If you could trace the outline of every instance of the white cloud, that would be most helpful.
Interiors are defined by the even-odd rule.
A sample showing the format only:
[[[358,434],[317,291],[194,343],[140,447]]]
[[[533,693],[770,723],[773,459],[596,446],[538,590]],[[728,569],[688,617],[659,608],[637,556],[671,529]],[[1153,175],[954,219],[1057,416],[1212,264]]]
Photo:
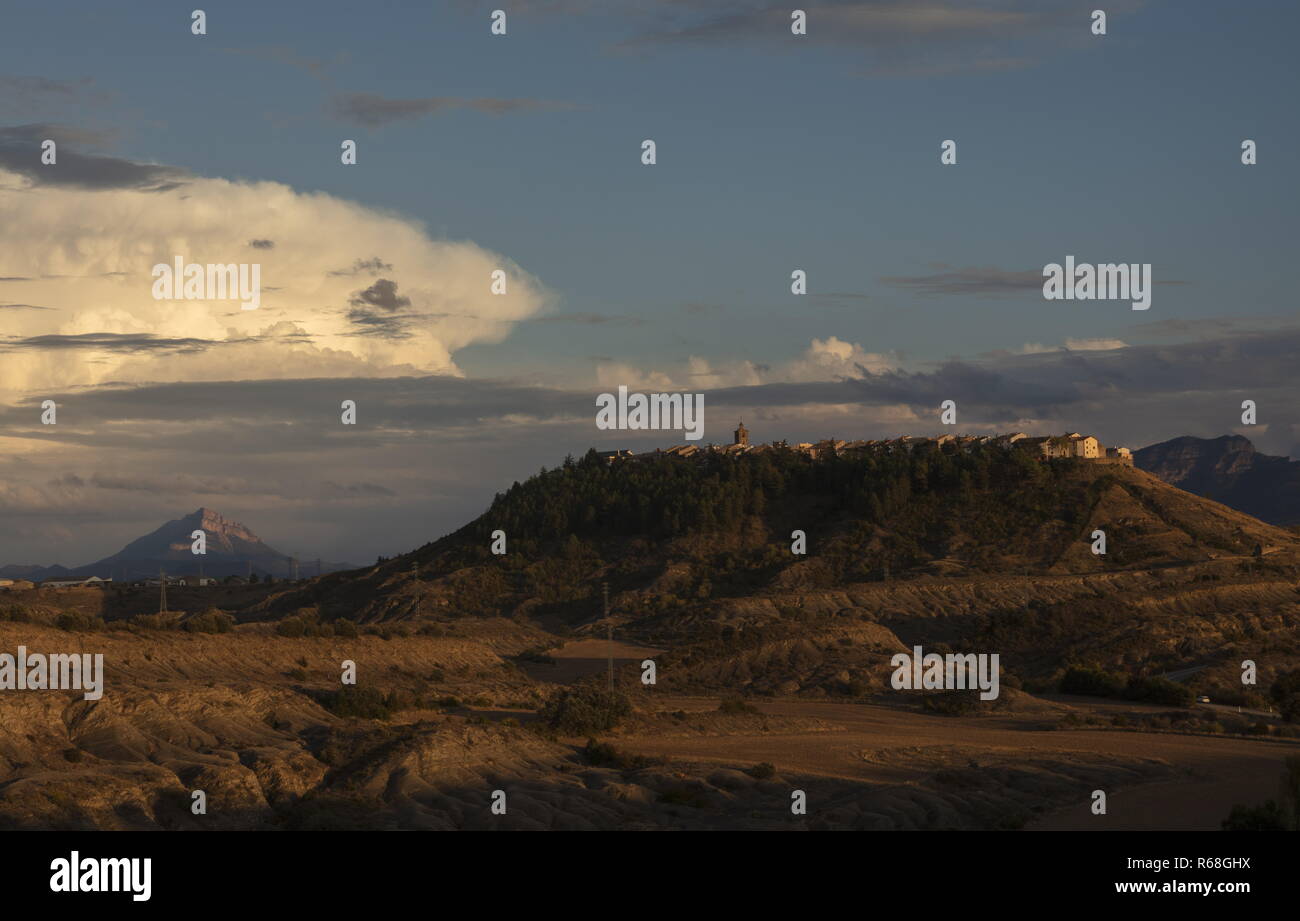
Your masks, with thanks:
[[[718,361],[691,355],[681,367],[665,370],[644,370],[624,363],[606,362],[597,367],[597,383],[603,387],[613,387],[622,384],[635,389],[666,391],[681,390],[703,390],[767,384],[830,381],[861,378],[900,367],[893,355],[868,352],[859,345],[830,336],[823,340],[815,339],[799,357],[772,367],[759,365],[749,360]]]
[[[1127,348],[1128,344],[1122,340],[1111,338],[1067,338],[1062,346],[1050,346],[1039,343],[1027,343],[1015,352],[1018,354],[1040,354],[1061,351],[1104,351]]]
[[[453,355],[468,344],[501,341],[515,323],[540,311],[547,297],[540,283],[517,265],[472,243],[432,239],[418,222],[325,194],[299,192],[281,183],[194,179],[168,191],[101,190],[45,185],[36,190],[18,174],[0,171],[0,276],[30,279],[0,283],[2,300],[57,309],[8,311],[1,347],[11,345],[0,362],[0,400],[9,401],[18,393],[119,381],[233,380],[327,376],[386,376],[430,372],[460,374]],[[261,263],[262,307],[242,311],[237,300],[173,301],[153,299],[151,268],[180,256],[187,263]],[[144,344],[131,351],[111,342],[96,348],[12,347],[14,339],[104,333],[137,336]],[[396,297],[378,305],[357,301],[358,295],[382,277],[396,284]],[[491,294],[491,272],[499,267],[507,273],[507,294]],[[166,351],[150,346],[150,338],[201,341]],[[252,240],[272,240],[273,246],[251,246]],[[381,262],[357,268],[359,260]]]

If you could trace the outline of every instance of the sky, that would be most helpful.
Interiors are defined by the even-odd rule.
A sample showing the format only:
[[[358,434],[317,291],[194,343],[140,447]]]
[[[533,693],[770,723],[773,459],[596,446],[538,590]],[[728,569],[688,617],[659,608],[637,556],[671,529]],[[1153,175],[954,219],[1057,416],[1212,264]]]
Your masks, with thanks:
[[[1298,216],[1295,35],[1300,11],[1293,2],[862,1],[777,6],[762,0],[585,0],[494,2],[207,4],[205,35],[193,34],[190,3],[6,3],[0,17],[0,563],[82,564],[203,505],[242,522],[284,553],[361,563],[421,546],[480,514],[499,490],[588,447],[643,450],[682,442],[682,433],[598,430],[595,398],[616,389],[704,394],[706,442],[727,442],[742,417],[754,441],[937,434],[941,401],[956,401],[960,432],[1084,432],[1133,448],[1180,435],[1246,434],[1265,452],[1300,456],[1293,267]],[[1151,309],[1135,312],[1127,300],[1044,300],[1043,267],[1066,260],[1151,264]],[[231,299],[155,299],[152,266],[174,262],[259,264],[262,298],[254,311]],[[807,35],[790,34],[791,9],[807,12]],[[1257,424],[1242,425],[1242,400],[1257,401]],[[1092,9],[1107,11],[1106,35],[1093,34]],[[956,141],[957,163],[941,164],[941,142]],[[1242,140],[1257,143],[1257,163],[1241,164]],[[792,271],[807,272],[807,294],[791,293]],[[341,424],[342,400],[356,402],[356,425]],[[493,10],[506,12],[506,34],[491,34]],[[58,421],[42,425],[42,401],[55,401]],[[340,162],[345,140],[356,142],[356,164]],[[656,163],[642,163],[643,140],[656,142]],[[55,163],[40,162],[45,140],[55,142]]]

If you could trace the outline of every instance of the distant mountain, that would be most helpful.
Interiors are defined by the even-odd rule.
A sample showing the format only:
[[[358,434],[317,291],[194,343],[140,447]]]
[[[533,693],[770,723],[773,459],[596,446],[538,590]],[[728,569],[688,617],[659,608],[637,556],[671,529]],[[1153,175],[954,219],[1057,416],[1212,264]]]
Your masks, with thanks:
[[[38,581],[50,578],[56,578],[68,575],[71,571],[60,565],[46,567],[38,565],[26,565],[13,564],[0,567],[0,579],[6,579]]]
[[[1300,463],[1284,457],[1266,455],[1257,452],[1250,440],[1237,434],[1211,439],[1184,436],[1146,447],[1134,452],[1135,465],[1169,483],[1194,494],[1217,501],[1270,523],[1284,526],[1300,524]]]
[[[59,565],[52,566],[12,565],[0,568],[0,577],[39,580],[62,577],[87,577],[93,575],[122,581],[158,575],[161,568],[171,575],[197,574],[201,568],[206,576],[245,575],[251,569],[256,574],[287,578],[293,574],[293,558],[267,544],[243,524],[226,518],[214,510],[201,507],[193,513],[168,522],[149,534],[131,542],[117,553],[93,563],[69,569]],[[206,533],[206,555],[192,553],[192,533],[200,529]],[[321,572],[331,572],[355,568],[352,564],[321,562]],[[299,560],[299,574],[304,577],[316,574],[316,562]]]

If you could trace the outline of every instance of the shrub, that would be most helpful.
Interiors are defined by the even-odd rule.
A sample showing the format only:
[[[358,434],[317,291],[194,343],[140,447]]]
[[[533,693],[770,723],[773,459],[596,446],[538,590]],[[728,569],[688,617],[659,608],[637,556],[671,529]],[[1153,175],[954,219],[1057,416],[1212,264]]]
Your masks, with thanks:
[[[921,699],[923,709],[927,711],[952,716],[966,715],[976,711],[980,705],[979,691],[973,690],[953,690],[926,694]]]
[[[1091,696],[1118,697],[1126,687],[1122,678],[1102,669],[1082,666],[1069,667],[1061,680],[1060,689],[1062,693]]]
[[[230,632],[233,628],[235,620],[232,616],[215,608],[210,608],[208,611],[190,618],[183,623],[183,627],[187,632],[216,634],[222,634]]]
[[[1222,829],[1232,831],[1283,831],[1288,830],[1287,816],[1281,806],[1275,801],[1270,799],[1259,807],[1249,807],[1242,805],[1234,805],[1228,818],[1221,822]]]
[[[276,626],[275,631],[278,635],[286,637],[302,637],[305,633],[305,623],[296,617],[290,617],[279,622]]]
[[[359,633],[356,623],[350,620],[344,618],[340,618],[333,622],[335,635],[340,637],[351,638],[357,637]]]
[[[625,694],[588,685],[565,689],[547,702],[540,712],[542,721],[556,732],[566,735],[590,735],[609,731],[632,713],[631,702]]]
[[[1300,668],[1279,675],[1270,688],[1270,695],[1283,719],[1290,723],[1300,721]]]
[[[387,695],[384,701],[385,706],[391,713],[414,708],[420,706],[421,700],[412,692],[405,689],[395,689]]]
[[[30,615],[27,609],[23,606],[14,604],[15,605],[9,605],[0,611],[0,620],[23,623],[29,622]]]
[[[333,713],[339,716],[383,720],[388,718],[391,714],[383,694],[374,688],[346,685],[338,690],[325,694],[321,703]]]
[[[640,755],[631,755],[619,750],[609,743],[600,742],[593,738],[588,738],[582,753],[588,763],[595,766],[603,766],[625,771],[634,771],[658,763],[655,759]]]
[[[102,629],[104,624],[100,618],[76,611],[64,611],[58,615],[55,623],[58,628],[70,632],[96,632]]]
[[[1125,690],[1124,696],[1129,699],[1147,701],[1164,706],[1189,706],[1194,698],[1193,692],[1186,686],[1165,678],[1145,678],[1131,677]]]
[[[729,696],[724,698],[720,701],[718,712],[728,715],[739,715],[756,714],[760,713],[759,709],[742,698],[738,696]]]
[[[747,772],[750,776],[760,780],[765,780],[773,778],[777,773],[774,764],[767,762],[763,762],[753,766]]]
[[[131,618],[130,623],[135,626],[143,629],[156,630],[171,629],[175,627],[177,622],[174,615],[160,614],[146,614],[136,615]]]

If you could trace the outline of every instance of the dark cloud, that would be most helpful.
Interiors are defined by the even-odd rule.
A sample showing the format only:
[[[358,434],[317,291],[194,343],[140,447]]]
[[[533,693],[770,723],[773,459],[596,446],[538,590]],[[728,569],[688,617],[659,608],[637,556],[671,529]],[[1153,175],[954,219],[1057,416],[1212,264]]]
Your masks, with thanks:
[[[0,304],[0,310],[8,309],[17,310],[54,310],[55,308],[27,304],[15,303]]]
[[[925,295],[991,295],[1035,291],[1041,293],[1045,281],[1041,270],[1020,271],[1009,271],[991,267],[973,267],[916,276],[881,276],[880,281],[893,286],[913,290]]]
[[[0,74],[0,108],[16,113],[60,103],[101,105],[111,100],[111,94],[94,90],[94,80],[88,77],[69,80],[52,79],[38,76],[10,75]]]
[[[397,339],[409,337],[408,325],[420,316],[416,313],[398,313],[411,305],[410,298],[397,294],[397,284],[389,279],[380,278],[374,284],[352,296],[349,300],[351,307],[347,314],[348,320],[356,326],[355,334]]]
[[[379,257],[375,256],[369,259],[356,259],[351,269],[331,271],[329,274],[333,276],[351,276],[365,273],[373,276],[384,271],[392,271],[393,265],[385,262]]]
[[[878,280],[895,287],[912,290],[924,295],[968,295],[991,296],[1012,293],[1036,292],[1041,294],[1045,279],[1042,269],[1023,271],[1012,271],[991,267],[973,267],[953,269],[943,266],[941,271],[923,275],[907,276],[883,276]],[[1153,280],[1154,285],[1178,286],[1190,284],[1186,280]]]
[[[249,340],[214,340],[194,338],[164,338],[148,334],[84,333],[80,334],[49,334],[23,338],[13,337],[0,341],[0,351],[15,351],[25,349],[64,350],[90,349],[133,353],[138,352],[176,352],[193,353],[203,351],[211,347],[237,341],[253,341]]]
[[[254,239],[249,241],[249,246],[256,249],[263,249],[268,250],[274,248],[275,244],[273,240],[265,239]]]
[[[79,153],[74,147],[98,136],[90,133],[48,124],[30,124],[0,128],[0,167],[19,173],[39,185],[76,187],[95,190],[112,189],[131,189],[143,191],[166,191],[184,184],[192,176],[189,172],[175,167],[138,163],[120,158]],[[54,140],[57,147],[56,164],[41,164],[41,142],[46,139]]]
[[[369,93],[349,93],[332,96],[329,106],[331,113],[340,119],[365,127],[379,127],[393,122],[437,114],[454,109],[465,109],[497,115],[531,111],[544,111],[572,108],[569,104],[527,99],[433,97],[406,99],[392,99]]]
[[[638,33],[622,43],[622,48],[668,44],[725,45],[762,44],[793,51],[806,46],[835,46],[864,53],[870,72],[903,75],[938,75],[957,72],[994,72],[1025,67],[1062,47],[1080,47],[1087,38],[1091,0],[1039,0],[1031,5],[1020,0],[984,0],[974,3],[957,0],[833,0],[797,5],[766,0],[718,0],[709,4],[663,0],[657,3],[631,3],[623,5],[640,27]],[[791,12],[797,7],[807,12],[807,34],[796,38],[791,33]],[[1106,7],[1108,16],[1122,14],[1141,5],[1142,0],[1116,0]]]
[[[329,497],[339,498],[392,497],[397,495],[394,491],[378,484],[363,482],[358,483],[342,484],[331,481],[325,481],[322,485],[322,492]]]
[[[524,322],[544,324],[614,325],[629,326],[641,326],[644,322],[641,318],[632,316],[612,315],[584,312],[563,313],[530,318]]]

